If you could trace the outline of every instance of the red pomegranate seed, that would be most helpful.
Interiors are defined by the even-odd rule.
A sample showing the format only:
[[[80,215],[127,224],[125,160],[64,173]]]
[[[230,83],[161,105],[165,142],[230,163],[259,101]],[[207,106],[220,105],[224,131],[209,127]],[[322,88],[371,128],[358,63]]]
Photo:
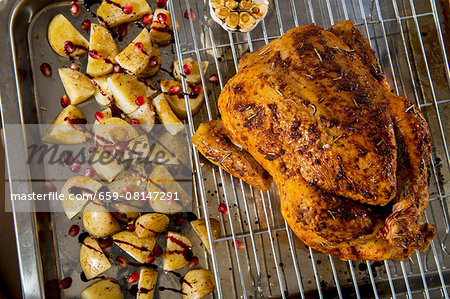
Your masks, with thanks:
[[[232,243],[233,247],[234,248],[241,249],[245,248],[244,242],[243,244],[241,241],[237,240],[236,239],[235,243]]]
[[[71,277],[67,277],[65,278],[60,281],[60,285],[61,289],[67,289],[71,287],[72,283],[72,279]]]
[[[92,168],[87,168],[84,172],[84,176],[90,177],[94,177],[96,174],[96,173],[95,169],[91,167]]]
[[[116,150],[120,151],[124,151],[127,147],[128,143],[127,145],[127,142],[119,142],[115,147]]]
[[[150,25],[152,23],[153,19],[153,14],[147,14],[143,16],[142,21],[143,25],[146,26]]]
[[[134,223],[130,223],[126,225],[128,226],[126,227],[128,231],[134,232],[135,230],[135,225]]]
[[[159,13],[157,16],[157,18],[161,24],[166,24],[167,20],[168,20],[168,16],[167,15],[163,13]]]
[[[122,24],[118,26],[118,35],[120,38],[124,38],[127,34],[127,24]]]
[[[95,151],[96,149],[96,147],[92,146],[94,147],[90,147],[88,150],[89,153],[91,153]]]
[[[138,96],[135,100],[136,105],[141,106],[147,101],[145,97],[143,96]]]
[[[152,56],[150,59],[149,66],[152,68],[158,66],[158,57],[156,56]]]
[[[175,95],[180,93],[181,89],[181,87],[177,85],[173,86],[169,89],[169,94],[171,95]]]
[[[113,239],[110,237],[108,237],[104,239],[101,239],[100,244],[99,244],[102,249],[105,249],[111,247],[113,244]]]
[[[116,64],[115,64],[113,68],[113,72],[116,73],[122,73],[122,69],[120,65]]]
[[[89,54],[91,58],[96,59],[100,59],[102,56],[102,54],[95,50],[91,50],[90,52],[89,50]]]
[[[163,252],[163,251],[160,245],[158,244],[156,244],[155,247],[154,247],[152,252],[155,257],[159,257],[162,256]]]
[[[156,0],[156,4],[158,8],[162,8],[166,7],[167,1],[168,0]]]
[[[129,193],[133,193],[134,191],[128,186],[124,186],[122,189],[122,193],[125,195],[127,195]]]
[[[102,112],[98,111],[95,113],[95,117],[96,121],[98,121],[100,123],[104,121],[106,117],[105,116]]]
[[[189,267],[192,268],[196,267],[198,265],[199,261],[199,259],[195,256],[194,256],[189,263]]]
[[[193,10],[191,8],[190,11],[190,16],[192,20],[195,20],[196,16]],[[187,8],[184,14],[184,18],[189,19],[189,14]]]
[[[199,95],[202,91],[203,90],[202,86],[196,86],[192,89],[192,93],[196,95]]]
[[[190,75],[192,70],[192,65],[188,63],[186,63],[183,67],[183,68],[185,75]]]
[[[123,268],[127,266],[127,262],[125,258],[126,257],[121,256],[117,256],[115,260],[115,261],[119,266]]]
[[[73,62],[68,66],[73,70],[78,71],[79,71],[79,65],[77,63]]]
[[[76,3],[72,3],[70,7],[70,11],[72,15],[76,17],[80,14],[80,10],[79,6]]]
[[[226,205],[227,204],[222,203],[218,206],[218,210],[220,213],[227,214],[228,214],[228,209]]]
[[[134,118],[130,120],[130,124],[135,125],[139,125],[140,123],[141,122],[137,119]]]
[[[127,277],[127,284],[131,284],[135,283],[139,281],[140,276],[139,272],[135,272],[131,274]]]
[[[84,20],[80,26],[81,28],[81,30],[85,31],[89,31],[91,26],[91,21],[87,19],[85,20]]]
[[[209,82],[213,84],[219,84],[219,78],[217,74],[212,74],[209,78]]]
[[[134,51],[135,53],[139,53],[142,52],[144,46],[142,42],[137,42],[136,44],[135,42]]]
[[[152,254],[150,254],[147,259],[146,258],[145,264],[150,264],[154,262],[155,260],[155,256]]]
[[[61,98],[60,102],[62,107],[65,108],[70,105],[70,101],[68,97],[66,96],[68,95],[63,95]]]
[[[126,14],[131,14],[133,12],[133,8],[131,4],[130,3],[126,3],[124,7],[123,8],[123,12]]]
[[[70,152],[64,152],[62,156],[62,158],[63,162],[67,165],[71,164],[73,162],[74,158],[73,154]]]
[[[51,64],[46,63],[42,63],[40,66],[40,69],[42,73],[45,77],[50,77],[52,74],[52,69],[50,65]]]
[[[64,49],[66,54],[70,54],[74,52],[75,48],[75,47],[72,41],[65,41],[63,44]]]
[[[183,223],[185,219],[184,215],[181,213],[179,213],[175,215],[174,222],[176,226],[181,226]]]
[[[74,161],[70,167],[71,171],[75,173],[78,173],[81,169],[82,165],[80,161],[75,161],[75,163]]]
[[[77,236],[80,230],[80,226],[76,225],[72,225],[69,230],[68,234],[72,237],[73,237]]]
[[[51,182],[50,181],[46,181],[44,184],[45,191],[48,192],[56,192],[57,190],[56,186]]]

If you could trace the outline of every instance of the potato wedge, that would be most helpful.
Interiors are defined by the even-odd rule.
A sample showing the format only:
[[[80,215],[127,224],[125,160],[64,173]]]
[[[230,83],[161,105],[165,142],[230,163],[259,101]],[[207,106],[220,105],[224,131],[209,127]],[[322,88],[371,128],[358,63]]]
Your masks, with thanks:
[[[91,80],[96,88],[94,95],[95,99],[99,105],[103,107],[107,107],[114,101],[114,97],[111,92],[108,85],[107,80],[110,76],[102,76],[104,77],[100,77],[91,79]]]
[[[201,79],[199,63],[191,58],[183,59],[183,63],[182,67],[185,71],[186,78],[186,82],[190,84],[196,85],[201,83]],[[175,60],[173,63],[173,74],[176,80],[181,81],[181,77],[179,61]],[[202,73],[204,77],[210,62],[207,61],[201,61]]]
[[[63,207],[66,215],[70,220],[81,211],[85,205],[91,200],[93,195],[102,187],[101,183],[92,178],[84,176],[74,176],[66,181],[64,185],[61,190],[61,192],[64,196],[64,200],[61,201]],[[74,199],[75,195],[76,196],[80,197],[79,201]],[[85,194],[85,198],[81,196]]]
[[[143,163],[144,162],[151,159],[150,154],[151,147],[149,143],[147,135],[144,134],[140,136],[136,138],[135,138],[129,142],[126,149],[124,152],[123,160],[128,162],[131,161],[131,163],[142,162],[138,160],[141,159]]]
[[[148,268],[142,268],[140,272],[140,276],[138,286],[137,299],[153,299],[154,289],[157,280],[158,272],[152,269]]]
[[[150,38],[150,32],[145,27],[138,36],[121,52],[115,58],[117,62],[127,74],[137,75],[143,71],[148,65],[151,57],[151,53],[153,52],[152,45]]]
[[[168,102],[165,98],[164,94],[160,94],[160,95],[153,99],[152,102],[156,110],[159,119],[166,129],[170,134],[175,135],[184,130],[184,125],[177,117],[172,110]]]
[[[92,235],[98,238],[102,238],[112,235],[122,230],[120,226],[100,200],[96,199],[87,205],[83,213],[83,224],[86,230]]]
[[[155,112],[152,103],[148,102],[147,102],[142,105],[138,107],[138,109],[128,115],[129,118],[132,123],[139,123],[139,128],[143,129],[144,131],[149,132],[152,130],[153,126],[155,123]]]
[[[143,77],[145,78],[150,77],[156,74],[159,70],[161,66],[162,60],[161,54],[159,49],[157,45],[153,44],[152,48],[152,52],[150,55],[150,59],[148,64],[143,71],[138,74],[139,77]]]
[[[110,268],[111,264],[109,260],[104,253],[97,241],[93,237],[89,236],[82,241],[80,252],[80,263],[85,275],[88,280],[96,277]]]
[[[108,78],[108,84],[113,95],[116,101],[117,106],[126,114],[129,114],[137,110],[139,107],[136,103],[136,99],[140,96],[144,97],[149,101],[156,95],[157,91],[150,83],[143,79],[133,76],[126,74],[115,74]]]
[[[81,292],[80,297],[82,299],[101,299],[105,298],[112,299],[123,299],[124,297],[121,288],[120,284],[114,279],[102,279],[92,284]]]
[[[42,141],[46,143],[63,144],[81,144],[86,142],[92,139],[92,136],[89,130],[89,126],[87,125],[87,121],[82,111],[75,106],[70,105],[63,109],[53,122],[42,137]]]
[[[50,45],[55,52],[59,55],[65,57],[77,57],[83,55],[87,51],[89,47],[89,43],[62,14],[57,14],[50,22],[47,31],[47,35]]]
[[[115,145],[121,142],[126,142],[131,140],[139,136],[139,134],[135,128],[124,120],[120,118],[114,117],[107,118],[96,127],[94,139],[98,145],[102,146]]]
[[[115,62],[115,57],[119,54],[119,49],[117,44],[108,29],[100,25],[92,24],[91,26],[90,35],[89,52],[88,63],[86,73],[89,75],[96,77],[107,75],[113,71],[113,66]]]
[[[151,31],[150,33],[152,42],[160,46],[163,46],[168,44],[172,41],[173,37],[173,21],[170,12],[164,9],[156,9],[154,13],[153,21],[151,27]],[[179,27],[178,22],[175,21],[178,30]]]
[[[216,289],[216,285],[214,275],[209,271],[205,269],[197,269],[193,270],[190,270],[185,276],[183,280],[182,287],[183,298],[188,299],[201,298],[211,293]]]
[[[241,179],[254,187],[265,191],[269,189],[272,182],[272,178],[262,166],[248,153],[231,142],[226,132],[221,120],[214,120],[208,122],[202,123],[192,137],[192,141],[201,154],[212,163],[222,168],[234,176]]]
[[[161,89],[164,94],[166,99],[169,103],[174,113],[181,119],[187,119],[187,110],[184,97],[181,83],[177,81],[171,80],[161,79]],[[204,89],[200,86],[196,86],[188,85],[187,92],[189,95],[190,108],[193,115],[197,114],[201,108],[204,102],[205,95],[204,94]],[[179,92],[174,94],[172,90],[179,90]],[[175,86],[177,88],[171,88]]]
[[[109,153],[104,151],[100,146],[96,151],[92,152],[92,166],[95,170],[98,176],[104,181],[111,182],[119,173],[123,171],[124,167],[120,162]]]
[[[150,255],[152,250],[156,243],[156,239],[147,237],[148,238],[140,238],[133,232],[127,231],[123,231],[116,234],[112,237],[114,242],[123,250],[126,252],[136,260],[141,263],[144,263]]]
[[[94,95],[95,91],[95,86],[87,76],[78,71],[74,70],[70,68],[58,68],[59,75],[62,82],[71,105],[76,105],[85,101]]]
[[[155,237],[160,234],[166,231],[170,221],[169,217],[163,214],[157,213],[152,213],[143,215],[136,219],[135,226],[135,233],[140,237]]]
[[[139,19],[143,17],[144,15],[152,12],[150,7],[146,0],[116,0],[112,1],[103,1],[98,8],[96,13],[98,19],[101,24],[107,28],[115,27],[121,24],[128,23]]]
[[[194,230],[197,234],[201,240],[203,244],[209,253],[211,253],[210,250],[210,244],[207,232],[206,221],[205,219],[199,219],[190,222]],[[209,221],[210,221],[211,229],[213,240],[220,238],[221,233],[220,222],[215,219],[210,218]],[[217,244],[218,243],[214,243],[214,248]]]
[[[192,245],[189,239],[185,236],[179,233],[173,232],[168,232],[165,254],[163,268],[164,272],[176,270],[182,268],[188,264],[193,258]]]

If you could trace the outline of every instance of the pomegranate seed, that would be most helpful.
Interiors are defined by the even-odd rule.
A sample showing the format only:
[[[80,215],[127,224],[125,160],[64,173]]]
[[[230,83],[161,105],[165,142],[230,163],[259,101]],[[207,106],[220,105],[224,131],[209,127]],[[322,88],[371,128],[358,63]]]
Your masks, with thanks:
[[[75,173],[78,173],[81,169],[82,165],[80,161],[75,161],[70,167],[71,171]]]
[[[245,246],[241,241],[237,240],[236,239],[235,243],[232,243],[233,247],[234,248],[241,249],[245,248]]]
[[[147,101],[145,97],[143,96],[138,96],[135,100],[136,105],[141,106]]]
[[[176,226],[181,226],[183,223],[185,219],[183,214],[181,213],[179,213],[175,215],[175,217],[174,222]]]
[[[135,224],[133,223],[128,223],[126,228],[127,228],[128,231],[134,232],[135,230]]]
[[[127,283],[130,284],[137,283],[135,282],[139,281],[140,276],[139,272],[135,272],[131,274],[127,277]]]
[[[80,10],[79,6],[76,3],[72,3],[70,7],[70,11],[72,15],[76,17],[80,14]]]
[[[50,181],[47,181],[44,183],[44,187],[47,192],[56,192],[57,190],[56,186],[51,182]]]
[[[92,168],[87,168],[84,172],[84,176],[90,177],[94,177],[96,174],[96,173],[95,169],[91,167]]]
[[[169,89],[169,94],[171,95],[175,95],[180,93],[181,89],[181,87],[177,85],[173,86]]]
[[[154,247],[152,252],[155,257],[159,257],[162,256],[163,252],[163,251],[160,245],[158,244],[156,244],[155,247]]]
[[[88,150],[89,153],[91,153],[95,151],[96,149],[96,147],[90,147]]]
[[[167,1],[168,0],[156,0],[156,4],[158,8],[162,8],[166,7]]]
[[[185,75],[190,75],[192,70],[192,65],[188,63],[186,63],[183,67],[183,68]]]
[[[118,34],[120,38],[124,38],[127,34],[127,24],[122,24],[118,26]]]
[[[122,11],[126,14],[131,14],[133,12],[133,8],[131,4],[130,3],[126,3],[122,10],[124,10]]]
[[[126,257],[121,256],[117,256],[115,260],[115,261],[119,266],[123,268],[127,266],[127,262],[125,258]]]
[[[134,51],[135,53],[139,53],[142,52],[144,46],[142,42],[137,42],[136,44],[135,42]]]
[[[130,193],[131,193],[135,192],[128,186],[124,186],[121,191],[122,191],[123,194],[126,195]]]
[[[60,285],[61,289],[67,289],[71,287],[72,283],[72,279],[71,277],[67,277],[65,278],[60,281]]]
[[[168,20],[168,16],[167,15],[163,13],[159,13],[157,16],[157,18],[161,24],[166,24],[167,20]]]
[[[147,14],[143,16],[142,21],[143,25],[146,26],[150,25],[152,23],[153,19],[153,14]]]
[[[203,88],[202,86],[196,86],[192,89],[192,93],[196,95],[198,95],[202,92]]]
[[[72,41],[65,41],[63,44],[64,50],[66,54],[70,54],[74,52],[75,48],[75,47]]]
[[[45,77],[50,77],[52,74],[52,70],[51,66],[47,63],[43,63],[40,65],[40,69],[42,73]]]
[[[140,123],[141,122],[137,119],[134,118],[130,120],[130,124],[135,125],[139,125]]]
[[[96,59],[100,59],[102,56],[102,54],[95,50],[91,50],[90,52],[89,50],[89,54],[91,58]]]
[[[73,154],[71,152],[67,152],[67,151],[63,153],[62,158],[63,162],[67,165],[71,164],[73,162],[74,158]]]
[[[152,56],[150,59],[149,66],[152,68],[158,66],[158,57],[156,56]]]
[[[68,66],[73,70],[78,71],[79,71],[79,65],[77,63],[73,62]]]
[[[192,268],[196,267],[198,265],[199,261],[199,259],[195,256],[194,256],[189,263],[189,267]]]
[[[68,95],[63,95],[61,98],[60,102],[62,107],[65,108],[70,105],[70,101],[68,97],[66,96]]]
[[[209,78],[209,82],[213,84],[219,84],[219,78],[217,74],[212,74]]]
[[[155,256],[152,254],[151,253],[145,261],[145,264],[150,264],[154,262],[155,260]]]
[[[227,204],[222,203],[218,206],[218,210],[220,213],[227,214],[228,214],[228,209],[226,205]]]
[[[100,123],[104,121],[106,117],[105,116],[102,112],[98,111],[95,113],[95,117],[96,121],[98,121]]]
[[[73,237],[77,236],[80,230],[80,226],[76,225],[72,225],[69,230],[68,234],[72,237]]]
[[[116,150],[120,151],[124,151],[127,147],[128,143],[127,145],[127,142],[120,142],[115,146]]]
[[[99,244],[102,249],[105,249],[111,247],[113,244],[113,239],[110,237],[108,237],[104,239],[101,239],[100,244]]]
[[[103,150],[111,154],[113,151],[114,153],[115,147],[112,145],[107,145],[103,147]]]
[[[113,68],[113,72],[116,73],[122,73],[122,69],[120,65],[116,64],[115,64]]]
[[[80,26],[83,31],[89,31],[91,26],[91,21],[87,19],[83,21],[81,25],[82,26]]]
[[[192,20],[195,20],[196,16],[193,10],[191,8],[190,11],[190,16]],[[184,14],[184,18],[189,19],[189,14],[187,8]]]

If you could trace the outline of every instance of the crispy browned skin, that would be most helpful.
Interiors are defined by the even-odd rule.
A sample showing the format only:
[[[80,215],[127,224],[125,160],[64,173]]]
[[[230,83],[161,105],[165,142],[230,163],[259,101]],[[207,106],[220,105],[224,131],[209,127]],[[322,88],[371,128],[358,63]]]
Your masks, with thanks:
[[[358,260],[406,259],[416,250],[426,250],[434,234],[434,227],[419,221],[428,202],[428,187],[426,183],[426,163],[429,157],[430,141],[428,128],[419,111],[410,101],[391,93],[372,50],[362,35],[353,25],[344,26],[331,33],[313,25],[297,27],[254,53],[246,55],[241,61],[238,74],[228,82],[219,98],[219,107],[225,127],[229,135],[240,144],[271,174],[280,190],[283,216],[299,238],[315,249],[347,259]],[[407,196],[404,190],[410,190]],[[335,35],[342,35],[342,40]]]
[[[228,136],[221,120],[215,120],[200,124],[199,128],[192,137],[193,142],[202,155],[206,157],[209,161],[218,166],[221,167],[232,175],[257,188],[265,191],[269,189],[272,182],[272,179],[266,170],[247,152],[241,149],[233,143]]]

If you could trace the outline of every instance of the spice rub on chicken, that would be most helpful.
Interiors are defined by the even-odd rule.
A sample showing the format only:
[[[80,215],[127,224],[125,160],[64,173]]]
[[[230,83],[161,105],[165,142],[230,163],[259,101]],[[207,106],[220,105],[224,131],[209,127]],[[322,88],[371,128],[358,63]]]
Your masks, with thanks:
[[[230,138],[244,147],[273,178],[280,192],[282,214],[297,236],[311,247],[344,259],[359,260],[407,259],[416,250],[426,250],[435,234],[435,227],[421,221],[429,200],[426,169],[430,153],[431,139],[427,123],[418,108],[409,100],[396,95],[391,92],[372,49],[366,39],[350,21],[343,21],[326,30],[314,25],[296,27],[256,52],[245,55],[240,62],[238,72],[225,86],[218,100],[224,126]]]

